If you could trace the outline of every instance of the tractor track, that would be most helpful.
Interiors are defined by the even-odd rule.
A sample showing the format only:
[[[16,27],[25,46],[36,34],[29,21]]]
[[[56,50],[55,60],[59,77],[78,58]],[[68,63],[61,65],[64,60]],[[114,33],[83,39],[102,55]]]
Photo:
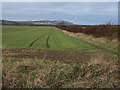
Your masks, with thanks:
[[[32,47],[33,44],[41,38],[48,34],[49,33],[45,33],[45,34],[39,37],[30,44],[29,43],[29,47]],[[50,33],[46,40],[46,47],[49,48],[50,48],[50,46],[48,42],[50,37],[54,31],[50,32],[52,33],[48,32]]]
[[[53,33],[55,31],[52,31],[49,35],[46,40],[46,45],[47,49],[51,47],[50,46],[48,42],[50,37]]]
[[[50,37],[53,33],[55,31],[52,31],[49,35],[46,40],[46,48],[49,49],[50,47],[49,43],[48,42]],[[45,60],[47,56],[48,52],[48,51],[47,49],[44,55],[43,60]]]
[[[29,47],[30,47],[37,41],[41,38],[48,34],[49,33],[45,33],[45,34],[40,37],[39,37],[30,44]]]
[[[51,31],[53,32],[46,33],[43,35],[39,37],[30,44],[29,47],[32,47],[33,44],[41,38],[48,34],[49,34],[46,40],[46,49],[47,49],[51,48],[50,47],[49,42],[48,42],[50,37],[53,33],[55,31]],[[48,51],[46,50],[46,53],[45,51],[43,59],[45,60],[48,53]]]

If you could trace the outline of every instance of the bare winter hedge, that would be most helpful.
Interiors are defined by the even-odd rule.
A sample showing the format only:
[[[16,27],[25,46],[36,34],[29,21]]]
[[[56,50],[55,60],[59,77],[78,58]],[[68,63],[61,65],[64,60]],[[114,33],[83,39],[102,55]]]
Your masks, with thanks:
[[[92,35],[96,37],[106,37],[111,40],[111,39],[115,39],[118,38],[118,25],[72,25],[68,26],[56,26],[59,28],[63,30],[65,30],[76,33],[84,33],[90,35]]]

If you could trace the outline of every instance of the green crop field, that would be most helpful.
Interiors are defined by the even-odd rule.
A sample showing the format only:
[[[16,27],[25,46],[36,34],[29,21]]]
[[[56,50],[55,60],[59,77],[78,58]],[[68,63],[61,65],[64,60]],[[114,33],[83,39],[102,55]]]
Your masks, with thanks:
[[[48,38],[48,43],[50,47],[50,49],[94,49],[94,47],[80,40],[69,36],[64,34],[63,32],[54,27],[46,27],[40,26],[42,27],[38,26],[34,27],[35,26],[3,26],[3,30],[2,33],[3,37],[2,48],[35,48],[46,49],[47,47],[47,40]],[[33,42],[34,42],[31,46],[29,45]]]

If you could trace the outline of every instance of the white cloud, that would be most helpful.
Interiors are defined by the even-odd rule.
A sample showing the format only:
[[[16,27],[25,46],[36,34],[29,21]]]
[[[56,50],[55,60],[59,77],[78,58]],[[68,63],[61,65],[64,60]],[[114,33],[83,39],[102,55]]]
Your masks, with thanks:
[[[42,2],[36,3],[24,3],[26,2],[16,3],[18,2],[11,3],[7,2],[9,3],[3,3],[3,17],[4,19],[13,20],[40,20],[44,19],[46,20],[50,19],[69,20],[76,23],[87,23],[89,24],[90,22],[98,24],[99,23],[103,23],[108,21],[111,20],[113,21],[114,19],[117,20],[117,16],[118,8],[117,3],[108,3],[110,2],[104,3],[95,3],[97,2],[91,3],[88,2],[84,3],[83,2],[77,3],[58,3],[40,3]]]
[[[48,8],[44,9],[49,13],[53,13],[51,12],[55,13],[53,12],[63,13],[69,15],[114,15],[116,13],[117,16],[118,9],[117,5],[116,7],[114,6],[109,5],[107,6],[97,3],[84,3],[86,4],[81,5],[83,4],[75,5],[77,4],[72,4],[72,8],[71,9],[71,4],[67,5],[63,5],[60,7],[50,9]]]
[[[80,4],[76,3],[58,3],[60,4],[56,3],[10,3],[10,6],[9,3],[7,4],[4,3],[3,6],[4,4],[4,9],[3,7],[4,13],[10,13],[8,14],[13,13],[11,14],[16,13],[25,13],[23,14],[27,13],[25,14],[29,13],[29,15],[32,11],[32,14],[48,14],[61,13],[67,15],[110,15],[108,14],[113,15],[116,13],[117,16],[118,7],[116,6],[114,6],[118,4],[116,3],[115,5],[108,4],[102,3],[78,3]]]
[[[3,2],[119,2],[119,0],[0,0]]]

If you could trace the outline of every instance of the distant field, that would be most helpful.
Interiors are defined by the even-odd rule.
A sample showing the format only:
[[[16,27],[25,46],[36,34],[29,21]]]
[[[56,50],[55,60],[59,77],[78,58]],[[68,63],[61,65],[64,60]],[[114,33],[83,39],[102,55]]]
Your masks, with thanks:
[[[59,49],[57,50],[62,49],[94,49],[94,47],[82,41],[81,41],[78,39],[71,37],[70,37],[67,35],[66,35],[62,32],[56,28],[54,27],[45,27],[41,26],[43,27],[38,26],[34,27],[35,26],[3,26],[2,33],[3,37],[2,35],[3,40],[2,47],[5,48],[37,48],[44,49],[48,48],[53,49]]]

